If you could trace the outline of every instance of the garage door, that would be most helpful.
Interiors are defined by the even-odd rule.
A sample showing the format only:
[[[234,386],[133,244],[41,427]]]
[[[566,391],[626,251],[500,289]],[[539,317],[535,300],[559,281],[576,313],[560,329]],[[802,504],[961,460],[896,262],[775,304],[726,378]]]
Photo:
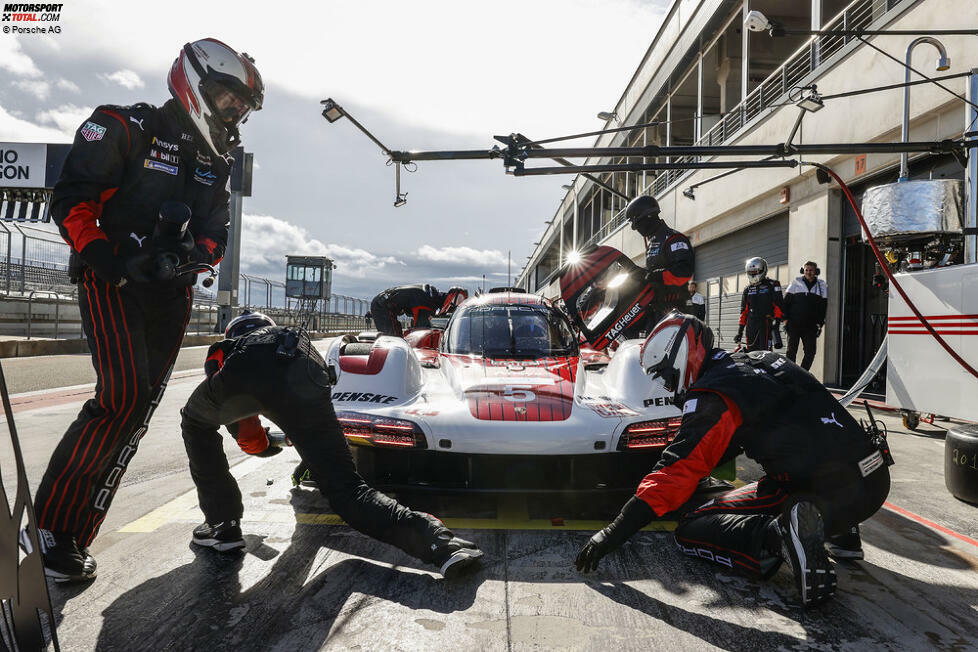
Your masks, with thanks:
[[[769,266],[768,276],[777,279],[785,286],[791,278],[788,268],[788,214],[786,212],[713,241],[697,246],[695,252],[695,278],[699,284],[698,290],[707,297],[707,322],[718,336],[718,346],[732,350],[736,345],[732,342],[738,327],[741,295],[747,282],[743,264],[749,257],[758,256],[765,258]]]

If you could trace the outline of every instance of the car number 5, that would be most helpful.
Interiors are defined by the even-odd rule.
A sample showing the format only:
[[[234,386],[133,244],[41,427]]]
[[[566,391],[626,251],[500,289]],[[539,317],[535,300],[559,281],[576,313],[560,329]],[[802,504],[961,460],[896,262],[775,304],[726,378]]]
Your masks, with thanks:
[[[504,387],[503,398],[512,402],[527,402],[536,400],[535,394],[530,390],[531,386],[527,385],[508,385]]]

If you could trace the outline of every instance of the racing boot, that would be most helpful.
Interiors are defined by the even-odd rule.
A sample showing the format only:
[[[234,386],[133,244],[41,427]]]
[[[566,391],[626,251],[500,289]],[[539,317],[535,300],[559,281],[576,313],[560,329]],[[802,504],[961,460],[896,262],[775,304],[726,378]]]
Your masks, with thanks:
[[[238,521],[231,520],[212,525],[204,523],[196,527],[193,531],[192,542],[197,545],[212,548],[221,552],[230,551],[246,547]]]
[[[38,535],[45,575],[58,583],[88,581],[95,579],[97,575],[97,564],[93,556],[89,554],[87,548],[82,549],[78,546],[76,538],[69,533],[38,529]],[[26,527],[20,534],[20,544],[28,554],[33,550]]]
[[[826,553],[824,544],[825,540],[823,520],[818,509],[812,502],[800,501],[793,505],[776,520],[781,537],[782,558],[791,568],[804,608],[825,602],[834,595],[837,583],[835,571]]]
[[[861,545],[861,541],[858,524],[841,535],[832,536],[828,538],[825,545],[828,553],[833,559],[840,560],[863,560],[864,554]]]
[[[293,487],[297,487],[301,486],[314,488],[318,488],[318,485],[312,477],[307,465],[304,461],[300,461],[294,470],[291,476]]]
[[[432,556],[432,562],[440,567],[439,571],[445,579],[451,580],[473,571],[480,565],[483,552],[473,543],[455,536],[451,530],[444,528],[436,534],[435,542],[431,544]]]

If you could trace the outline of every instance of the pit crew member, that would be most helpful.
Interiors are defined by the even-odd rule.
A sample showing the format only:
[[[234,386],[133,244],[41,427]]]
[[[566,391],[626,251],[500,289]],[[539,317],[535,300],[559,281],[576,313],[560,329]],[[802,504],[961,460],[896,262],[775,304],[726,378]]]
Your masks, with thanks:
[[[804,348],[804,353],[801,364],[802,368],[809,370],[814,360],[816,349],[816,340],[820,335],[825,321],[827,305],[827,283],[818,277],[820,271],[816,263],[808,260],[801,269],[802,275],[793,280],[785,294],[785,324],[788,337],[786,355],[793,363],[796,359],[800,340]]]
[[[385,335],[402,336],[403,332],[397,317],[403,314],[411,317],[413,328],[430,328],[430,317],[436,314],[444,314],[451,311],[467,298],[468,294],[464,288],[454,287],[444,293],[440,292],[433,286],[426,284],[389,288],[373,298],[370,311],[376,330]]]
[[[744,288],[742,297],[738,331],[734,339],[734,343],[741,343],[746,329],[746,351],[779,349],[783,346],[780,335],[780,322],[783,317],[783,297],[781,287],[778,281],[767,278],[768,264],[763,258],[756,257],[746,260],[745,269],[748,280],[748,286]]]

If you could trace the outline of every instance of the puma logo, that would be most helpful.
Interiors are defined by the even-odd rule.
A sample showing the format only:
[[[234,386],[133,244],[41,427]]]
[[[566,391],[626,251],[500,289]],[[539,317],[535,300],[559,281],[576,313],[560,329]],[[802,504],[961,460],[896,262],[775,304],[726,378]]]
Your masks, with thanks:
[[[130,115],[129,120],[134,123],[138,125],[141,130],[141,131],[145,131],[143,124],[142,124],[145,118],[143,119],[138,120],[131,116]]]
[[[844,428],[844,426],[836,420],[833,411],[830,415],[831,418],[821,417],[821,422],[824,424],[832,424],[836,425],[841,428]]]
[[[142,245],[143,241],[149,236],[138,237],[134,232],[130,232],[130,237],[135,240],[138,244],[141,249]]]

